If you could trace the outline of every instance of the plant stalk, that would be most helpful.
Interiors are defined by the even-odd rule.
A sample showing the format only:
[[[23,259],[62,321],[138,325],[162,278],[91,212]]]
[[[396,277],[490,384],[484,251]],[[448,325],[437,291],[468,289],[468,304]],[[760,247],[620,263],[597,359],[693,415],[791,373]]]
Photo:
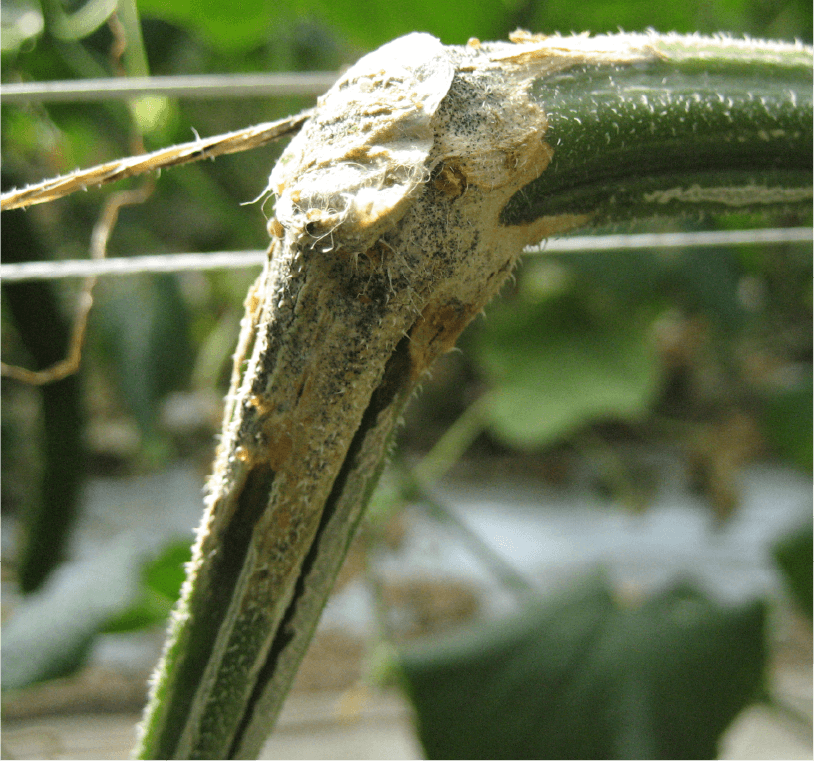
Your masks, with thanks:
[[[269,189],[277,196],[268,263],[248,297],[218,454],[188,574],[142,726],[138,753],[140,758],[254,758],[274,723],[387,455],[403,406],[435,357],[451,349],[461,331],[499,290],[525,246],[582,225],[654,215],[752,209],[807,215],[811,199],[811,50],[802,46],[661,35],[546,37],[516,34],[512,43],[477,43],[450,49],[425,33],[404,37],[361,59],[322,100],[272,172]]]

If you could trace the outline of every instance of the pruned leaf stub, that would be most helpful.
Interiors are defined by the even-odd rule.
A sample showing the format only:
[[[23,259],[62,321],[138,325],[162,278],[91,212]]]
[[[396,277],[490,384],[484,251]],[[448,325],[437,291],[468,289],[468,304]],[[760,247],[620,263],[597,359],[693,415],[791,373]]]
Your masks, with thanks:
[[[365,250],[404,215],[417,188],[427,179],[429,171],[426,162],[433,144],[432,117],[449,89],[455,70],[450,53],[435,37],[418,32],[399,39],[360,59],[319,103],[317,114],[294,140],[272,172],[268,189],[278,196],[274,214],[298,241],[306,238],[328,250],[340,245],[355,250]]]

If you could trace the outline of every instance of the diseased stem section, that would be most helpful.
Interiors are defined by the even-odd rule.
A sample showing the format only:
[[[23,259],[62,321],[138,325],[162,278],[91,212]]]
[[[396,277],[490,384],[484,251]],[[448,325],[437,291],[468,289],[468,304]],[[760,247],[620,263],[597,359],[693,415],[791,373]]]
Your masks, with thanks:
[[[143,724],[140,758],[247,758],[256,756],[281,706],[383,464],[404,404],[424,372],[498,291],[525,245],[593,221],[697,207],[708,186],[696,183],[698,160],[677,147],[707,144],[709,157],[718,134],[723,158],[714,171],[726,172],[727,208],[751,204],[752,184],[772,182],[793,192],[763,198],[762,208],[805,209],[811,196],[810,159],[798,156],[797,142],[811,144],[810,87],[799,87],[811,68],[811,50],[793,46],[767,46],[751,56],[771,66],[784,96],[764,101],[757,134],[744,126],[743,74],[738,69],[729,103],[727,70],[714,81],[693,72],[710,54],[743,62],[744,49],[709,40],[648,36],[550,38],[518,37],[515,44],[471,44],[464,48],[446,48],[429,35],[414,33],[362,59],[324,98],[272,173],[270,187],[277,197],[268,265],[249,294],[216,465],[187,578]],[[598,100],[628,108],[616,139],[610,116],[589,98],[600,81],[613,91]],[[671,146],[670,172],[636,164],[636,147],[657,159],[659,144]],[[653,85],[676,73],[688,83],[674,99],[671,88]],[[740,119],[730,141],[715,126]],[[698,125],[695,101],[715,113]],[[759,132],[768,127],[785,133],[765,142]],[[670,199],[646,205],[644,191]],[[671,119],[668,127],[660,123],[662,100]],[[580,133],[581,108],[589,124]]]
[[[381,414],[371,403],[370,389],[381,389],[386,380],[394,389],[381,412],[393,405],[399,389],[384,371],[409,323],[394,327],[393,334],[377,335],[382,303],[350,301],[350,310],[335,303],[366,284],[350,267],[337,285],[325,270],[337,266],[326,257],[300,273],[277,244],[277,256],[264,273],[263,303],[249,303],[243,336],[254,343],[244,375],[236,373],[231,420],[226,424],[205,517],[189,572],[196,580],[184,589],[185,604],[174,621],[178,639],[166,652],[167,665],[156,688],[173,697],[160,706],[167,713],[148,725],[156,727],[154,756],[230,758],[252,706],[260,696],[259,686],[291,638],[287,631],[295,600],[308,595],[303,579],[314,564],[316,573],[325,573],[317,561],[308,559],[336,509],[332,508],[360,449]],[[334,315],[339,309],[344,319],[328,326],[320,315]],[[326,285],[340,286],[339,293],[327,293]],[[406,321],[413,316],[401,307]]]
[[[293,603],[287,611],[265,663],[233,750],[234,758],[253,758],[257,756],[280,709],[288,689],[307,647],[359,521],[377,483],[393,433],[412,386],[410,376],[408,339],[404,338],[399,343],[387,363],[381,385],[377,389],[349,448],[348,454],[327,501],[317,535],[304,561]]]

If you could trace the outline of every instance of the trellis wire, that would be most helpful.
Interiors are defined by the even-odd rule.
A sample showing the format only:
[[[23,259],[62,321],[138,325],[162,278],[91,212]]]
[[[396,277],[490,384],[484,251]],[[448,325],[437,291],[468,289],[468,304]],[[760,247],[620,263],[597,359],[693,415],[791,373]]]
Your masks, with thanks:
[[[182,98],[231,98],[320,95],[332,86],[339,76],[338,72],[291,72],[287,73],[192,75],[180,75],[153,77],[117,77],[92,79],[10,83],[0,84],[0,99],[5,104],[17,104],[31,102],[83,102],[126,99],[146,95],[159,95]]]
[[[87,259],[0,264],[0,279],[8,282],[30,280],[96,276],[122,275],[244,268],[262,265],[268,255],[265,250],[150,255],[96,260]],[[657,248],[730,246],[748,244],[803,242],[814,240],[814,229],[805,227],[727,231],[720,231],[576,236],[554,239],[526,249],[529,254],[546,252],[554,253]]]

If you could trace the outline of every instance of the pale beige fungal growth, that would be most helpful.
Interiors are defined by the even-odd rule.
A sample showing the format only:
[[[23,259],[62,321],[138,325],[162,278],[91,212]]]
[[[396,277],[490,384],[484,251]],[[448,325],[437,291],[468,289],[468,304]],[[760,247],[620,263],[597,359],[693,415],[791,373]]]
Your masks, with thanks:
[[[426,180],[430,169],[427,159],[433,144],[432,119],[448,91],[455,71],[449,51],[435,37],[415,32],[394,41],[360,59],[318,103],[317,114],[304,127],[271,173],[268,189],[276,195],[275,216],[299,242],[318,242],[325,251],[341,245],[360,251],[369,247],[404,214],[418,187]]]

